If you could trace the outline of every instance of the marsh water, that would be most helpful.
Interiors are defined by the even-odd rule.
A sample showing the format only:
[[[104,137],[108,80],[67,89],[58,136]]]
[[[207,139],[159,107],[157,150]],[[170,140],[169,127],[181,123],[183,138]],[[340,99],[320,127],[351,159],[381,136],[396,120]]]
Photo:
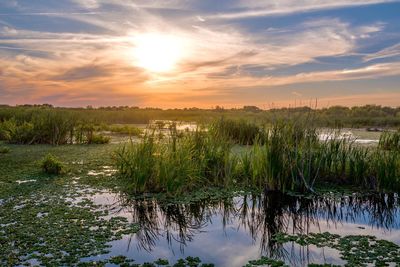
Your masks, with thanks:
[[[125,255],[135,259],[136,263],[150,262],[160,258],[167,259],[171,262],[190,256],[200,257],[204,263],[213,263],[217,266],[243,266],[250,260],[264,255],[283,260],[291,266],[305,266],[309,263],[329,263],[341,265],[345,263],[340,257],[340,252],[330,248],[319,248],[313,245],[305,246],[289,243],[280,244],[274,241],[273,236],[280,232],[291,234],[296,233],[311,233],[328,232],[341,235],[371,235],[400,244],[400,217],[399,200],[397,194],[373,194],[363,195],[359,194],[341,195],[328,193],[323,196],[309,197],[290,195],[274,192],[257,195],[243,195],[221,200],[203,200],[186,204],[166,204],[156,200],[129,200],[108,192],[92,195],[92,200],[111,211],[112,216],[125,216],[132,222],[139,223],[141,230],[136,234],[126,236],[121,240],[113,241],[110,254],[84,259],[85,260],[99,260],[114,255]]]

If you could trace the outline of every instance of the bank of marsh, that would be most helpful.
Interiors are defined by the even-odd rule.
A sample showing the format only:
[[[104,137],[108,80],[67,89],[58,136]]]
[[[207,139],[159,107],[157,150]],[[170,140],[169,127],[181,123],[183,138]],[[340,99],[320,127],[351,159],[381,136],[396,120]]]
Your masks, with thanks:
[[[328,138],[320,140],[318,129],[301,122],[287,121],[277,122],[265,129],[255,127],[248,135],[241,133],[236,137],[229,132],[235,123],[238,130],[243,123],[229,121],[207,131],[199,130],[178,135],[173,125],[169,137],[160,140],[155,134],[148,134],[138,143],[126,143],[115,153],[116,165],[126,190],[134,194],[146,192],[165,192],[173,194],[188,192],[201,188],[214,187],[230,187],[239,186],[282,191],[314,191],[315,185],[320,182],[344,183],[351,184],[374,190],[390,189],[394,190],[400,187],[400,154],[397,149],[390,150],[374,147],[359,146],[352,140],[341,138],[338,131],[332,131]],[[245,147],[241,153],[232,153],[232,146],[236,143],[242,144],[244,140],[253,145]]]
[[[396,193],[380,194],[381,191],[399,191],[399,152],[393,145],[397,132],[390,130],[383,134],[380,144],[366,145],[354,141],[347,132],[319,128],[311,123],[307,124],[298,120],[280,120],[268,124],[224,118],[205,125],[199,124],[198,129],[179,130],[172,121],[140,130],[135,126],[93,124],[95,134],[111,136],[110,144],[95,144],[87,142],[69,142],[51,145],[33,141],[31,145],[18,145],[5,139],[1,144],[8,152],[0,155],[0,223],[4,226],[0,232],[2,243],[0,251],[0,263],[6,265],[28,264],[34,262],[44,265],[127,265],[150,266],[144,262],[155,264],[166,263],[182,266],[201,266],[200,260],[215,263],[219,266],[240,266],[248,264],[269,263],[298,266],[303,254],[287,258],[285,253],[289,248],[288,240],[294,240],[295,250],[303,248],[303,237],[283,236],[288,225],[293,225],[298,233],[317,232],[321,225],[326,228],[333,222],[340,226],[328,232],[344,232],[342,237],[333,236],[337,242],[362,241],[356,248],[359,253],[352,258],[363,263],[370,260],[359,254],[364,252],[362,245],[367,241],[374,245],[376,241],[364,234],[376,235],[381,251],[390,248],[390,255],[384,260],[374,256],[372,260],[387,262],[395,260],[400,241],[391,239],[394,243],[380,239],[390,239],[387,235],[379,235],[381,229],[396,229],[398,202]],[[62,168],[58,175],[44,173],[41,164],[48,154],[53,155]],[[350,259],[342,247],[327,246],[338,251],[337,256],[322,262],[315,258],[309,262],[344,264],[342,259]],[[360,214],[368,215],[368,223],[358,220]],[[235,256],[244,252],[249,253],[248,258]],[[348,231],[362,236],[345,236]],[[74,140],[80,131],[74,130]],[[220,247],[227,253],[221,255]]]

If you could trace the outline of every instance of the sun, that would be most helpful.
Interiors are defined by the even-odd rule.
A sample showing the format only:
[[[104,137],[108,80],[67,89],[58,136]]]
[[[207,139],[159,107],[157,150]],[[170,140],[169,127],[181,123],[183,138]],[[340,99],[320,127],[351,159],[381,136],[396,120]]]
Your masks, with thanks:
[[[179,61],[183,56],[184,49],[183,46],[183,41],[179,38],[175,36],[171,35],[156,33],[147,33],[145,34],[140,34],[134,38],[134,64],[139,67],[143,68],[151,72],[169,72],[174,70],[176,66]]]

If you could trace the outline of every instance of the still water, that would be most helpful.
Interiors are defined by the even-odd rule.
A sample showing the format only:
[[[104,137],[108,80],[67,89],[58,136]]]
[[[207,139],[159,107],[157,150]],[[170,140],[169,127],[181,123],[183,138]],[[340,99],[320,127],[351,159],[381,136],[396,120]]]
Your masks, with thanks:
[[[257,259],[262,255],[281,259],[291,266],[305,266],[309,263],[329,263],[342,265],[346,262],[341,260],[339,251],[329,248],[319,248],[312,245],[303,247],[293,243],[277,244],[272,238],[277,232],[292,233],[311,233],[328,232],[341,235],[371,235],[400,244],[400,230],[399,203],[397,194],[382,194],[337,196],[333,194],[311,198],[287,195],[273,191],[262,195],[246,195],[218,201],[207,200],[189,204],[172,204],[166,205],[155,200],[129,201],[108,192],[91,196],[94,202],[110,209],[112,216],[125,216],[132,222],[140,224],[141,229],[138,233],[113,242],[110,254],[88,259],[86,260],[98,260],[117,255],[125,255],[134,259],[136,263],[150,262],[162,257],[172,262],[188,256],[199,256],[204,263],[213,263],[217,266],[242,266],[252,259]]]

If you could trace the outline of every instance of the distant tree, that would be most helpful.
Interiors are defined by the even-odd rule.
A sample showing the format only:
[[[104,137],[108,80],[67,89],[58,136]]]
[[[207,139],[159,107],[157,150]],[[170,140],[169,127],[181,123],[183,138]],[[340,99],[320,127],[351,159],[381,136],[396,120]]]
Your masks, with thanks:
[[[215,105],[214,111],[221,112],[225,111],[224,107],[222,106],[217,105],[216,107]]]
[[[241,108],[245,111],[252,112],[258,112],[262,111],[259,107],[255,106],[243,106],[243,108]]]

